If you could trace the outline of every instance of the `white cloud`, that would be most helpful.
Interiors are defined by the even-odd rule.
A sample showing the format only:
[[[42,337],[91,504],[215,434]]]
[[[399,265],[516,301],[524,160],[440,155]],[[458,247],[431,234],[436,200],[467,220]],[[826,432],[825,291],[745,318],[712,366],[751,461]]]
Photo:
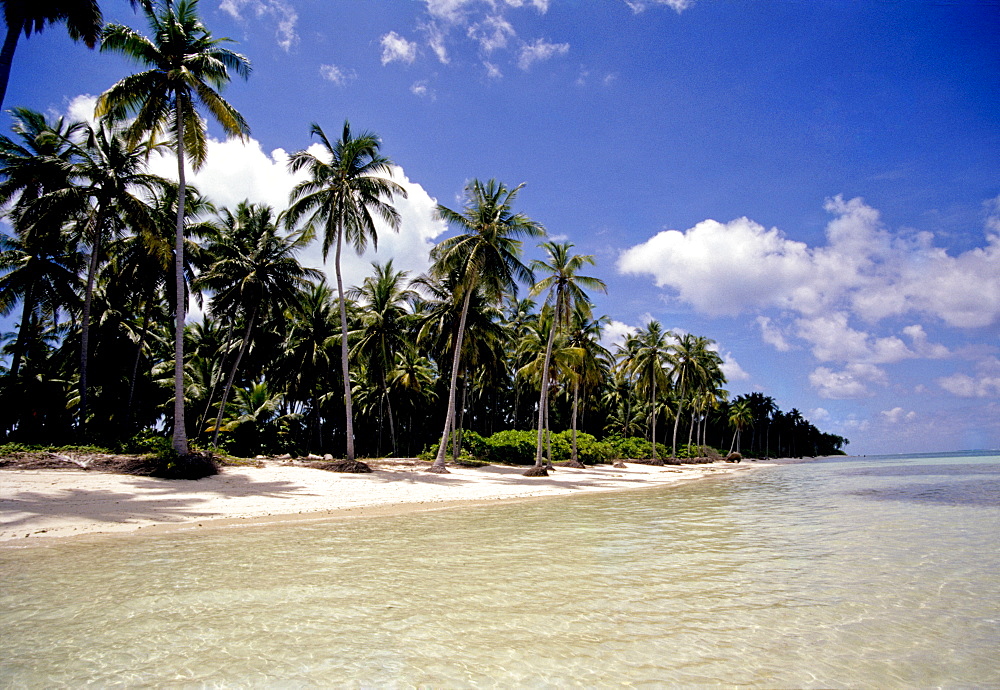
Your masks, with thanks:
[[[809,383],[816,389],[819,396],[828,399],[851,399],[871,396],[872,392],[869,388],[868,384],[872,383],[884,385],[888,382],[884,371],[871,364],[855,363],[850,363],[842,370],[838,372],[825,367],[818,367],[809,376]]]
[[[411,85],[410,89],[411,93],[419,97],[424,97],[429,98],[435,101],[436,95],[433,90],[430,89],[427,80],[420,80]]]
[[[516,35],[513,27],[502,15],[490,15],[481,21],[470,25],[467,30],[468,36],[479,44],[482,51],[488,54],[498,49],[505,48],[510,38]]]
[[[993,229],[1000,226],[997,215],[987,221],[986,245],[954,256],[935,246],[930,232],[896,237],[882,228],[878,213],[859,199],[845,200],[836,196],[824,206],[834,216],[826,229],[827,245],[815,248],[788,238],[776,228],[769,230],[745,217],[723,224],[713,220],[705,220],[683,233],[668,229],[621,253],[617,266],[622,273],[651,275],[658,286],[674,289],[681,300],[710,315],[729,315],[775,307],[795,311],[805,317],[816,317],[839,309],[871,322],[912,314],[935,318],[951,326],[971,328],[989,326],[1000,319],[1000,235]]]
[[[357,73],[353,70],[346,70],[334,65],[324,64],[320,66],[319,71],[322,78],[333,83],[338,86],[343,86],[357,78]]]
[[[398,61],[408,64],[412,64],[416,58],[417,48],[417,44],[406,39],[401,36],[394,31],[391,31],[381,37],[380,42],[382,49],[381,61],[383,65]]]
[[[283,0],[222,0],[218,7],[238,20],[244,20],[243,10],[250,10],[257,18],[270,17],[277,22],[276,35],[278,45],[287,52],[298,43],[297,25],[298,17],[297,12],[292,4]]]
[[[570,47],[568,43],[562,43],[556,44],[548,42],[543,39],[537,39],[532,43],[523,45],[519,52],[518,59],[518,67],[523,70],[528,70],[535,62],[547,60],[558,55],[564,55],[568,52]]]
[[[928,342],[928,337],[922,325],[917,324],[903,328],[903,333],[911,340],[913,349],[919,356],[932,359],[938,359],[947,357],[951,354],[948,348],[942,344],[932,343]]]
[[[1000,397],[1000,358],[990,357],[979,361],[976,366],[976,376],[971,376],[965,373],[956,373],[950,376],[938,378],[937,382],[941,388],[959,397],[972,398]]]
[[[797,320],[798,335],[811,344],[814,357],[820,361],[862,361],[882,364],[896,362],[917,356],[897,337],[893,336],[881,338],[876,338],[867,333],[853,329],[848,326],[848,315],[843,312],[836,312],[829,315]]]
[[[781,329],[773,324],[771,318],[764,316],[758,316],[756,320],[761,330],[762,340],[766,343],[771,345],[779,351],[784,352],[788,351],[792,348],[787,341]]]
[[[615,346],[623,344],[627,335],[633,335],[638,333],[639,329],[616,320],[613,320],[602,329],[600,342],[606,348],[611,349]]]
[[[808,418],[814,423],[821,422],[831,418],[829,411],[821,407],[817,407],[817,408],[810,410]]]
[[[901,407],[897,406],[889,410],[885,410],[880,412],[884,419],[890,424],[896,425],[902,422],[913,422],[917,417],[916,412],[912,411],[908,412]]]
[[[490,62],[484,61],[483,64],[487,71],[487,76],[492,79],[499,79],[503,77],[502,72],[498,66]]]
[[[727,352],[722,355],[722,363],[720,367],[728,382],[745,381],[750,379],[750,375],[745,371],[730,352]]]
[[[89,94],[83,94],[75,97],[69,101],[65,117],[70,121],[90,122],[92,124],[96,122],[94,115],[96,105],[97,97]],[[60,113],[55,116],[64,116]]]
[[[690,8],[694,4],[694,0],[623,0],[635,13],[639,13],[651,6],[667,6],[674,10],[679,14],[686,9]]]

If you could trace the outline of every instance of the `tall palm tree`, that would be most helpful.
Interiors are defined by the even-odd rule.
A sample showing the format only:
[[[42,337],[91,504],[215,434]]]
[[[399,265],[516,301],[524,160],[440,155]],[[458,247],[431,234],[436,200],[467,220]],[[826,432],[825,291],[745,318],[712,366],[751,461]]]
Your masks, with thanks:
[[[184,420],[183,336],[185,315],[184,248],[184,228],[186,205],[185,163],[189,160],[195,170],[205,162],[207,151],[206,123],[198,113],[201,104],[228,135],[243,137],[249,133],[249,127],[240,113],[221,96],[219,90],[231,80],[231,71],[246,79],[252,67],[245,57],[222,46],[230,39],[213,37],[198,15],[197,0],[180,0],[176,4],[168,2],[160,8],[144,1],[142,6],[154,38],[149,38],[122,24],[105,27],[101,49],[120,53],[149,68],[119,81],[98,98],[96,116],[107,116],[112,121],[122,121],[134,114],[135,118],[126,129],[128,140],[134,144],[149,133],[159,134],[170,125],[178,166],[178,196],[174,250],[174,279],[176,296],[173,448],[180,454],[188,453],[188,442]]]
[[[307,217],[307,235],[322,229],[322,254],[325,261],[331,247],[335,245],[335,269],[340,308],[341,328],[341,362],[343,374],[346,417],[346,460],[354,463],[355,453],[349,360],[348,328],[345,293],[341,268],[342,249],[345,241],[361,254],[370,240],[376,250],[378,240],[376,217],[396,232],[400,227],[400,216],[390,202],[396,195],[406,198],[407,194],[403,187],[384,175],[391,175],[391,161],[380,153],[381,139],[369,131],[353,136],[349,122],[345,121],[340,139],[332,143],[318,123],[312,123],[311,134],[319,139],[324,151],[321,158],[304,149],[294,153],[288,162],[291,172],[306,171],[307,179],[295,186],[291,193],[291,204],[286,213],[286,223],[291,228]]]
[[[207,289],[213,293],[209,309],[217,318],[242,316],[245,328],[238,352],[226,381],[211,444],[216,445],[229,394],[240,363],[255,335],[255,328],[268,314],[282,311],[293,303],[310,279],[320,279],[320,271],[302,266],[294,256],[310,239],[299,234],[279,235],[275,216],[270,206],[243,201],[234,211],[226,209],[221,213],[218,234],[209,241],[206,250],[214,260],[206,272],[194,282],[199,289]]]
[[[446,417],[437,456],[429,471],[447,474],[445,463],[446,446],[455,412],[455,396],[468,308],[474,292],[481,290],[486,299],[498,304],[506,294],[515,290],[518,281],[533,282],[533,273],[520,259],[522,248],[519,236],[535,237],[544,235],[545,231],[542,225],[524,215],[513,211],[512,205],[523,184],[510,189],[502,183],[492,179],[485,183],[474,179],[465,188],[466,205],[460,212],[438,204],[437,216],[459,230],[460,234],[442,241],[431,251],[432,271],[439,278],[450,277],[454,280],[456,297],[462,300],[462,308],[454,346]]]
[[[669,350],[669,340],[673,334],[669,331],[664,331],[659,323],[654,320],[649,323],[643,331],[627,341],[627,358],[625,364],[633,376],[638,388],[649,395],[652,454],[654,463],[658,461],[656,443],[656,421],[658,414],[658,388],[661,393],[670,385],[667,369]]]
[[[147,199],[168,186],[168,181],[145,171],[149,153],[157,146],[148,141],[131,145],[107,122],[102,120],[96,127],[86,125],[86,139],[78,148],[80,160],[76,167],[76,173],[82,183],[79,191],[82,203],[90,202],[82,214],[84,229],[82,233],[83,243],[89,246],[90,258],[88,265],[81,326],[80,379],[80,401],[78,414],[81,428],[85,427],[88,413],[88,377],[90,346],[91,309],[98,268],[102,257],[105,237],[118,235],[128,228],[134,228],[136,232],[147,231],[156,223]]]
[[[534,468],[528,470],[525,476],[541,476],[546,474],[542,464],[543,419],[548,409],[548,380],[553,341],[557,330],[565,330],[569,326],[573,311],[580,308],[586,309],[590,303],[584,287],[606,292],[606,284],[598,278],[577,274],[586,264],[595,265],[593,255],[571,255],[572,243],[544,242],[541,246],[548,255],[547,260],[534,260],[531,269],[548,274],[532,287],[530,295],[535,296],[548,292],[544,304],[551,306],[553,317],[546,343],[542,374],[542,381],[539,404],[538,433]]]
[[[373,263],[375,275],[365,278],[362,285],[347,292],[349,297],[362,303],[363,308],[362,329],[350,353],[365,363],[365,370],[372,384],[380,390],[380,402],[387,405],[392,450],[396,451],[396,431],[389,391],[389,373],[395,367],[397,355],[413,345],[408,333],[411,316],[404,305],[417,294],[403,285],[409,272],[395,270],[391,259],[384,265]]]
[[[0,54],[0,108],[4,101],[15,51],[21,32],[28,38],[33,33],[40,33],[46,25],[64,22],[73,41],[82,39],[87,47],[93,49],[97,44],[103,22],[102,14],[96,0],[0,0],[3,14],[7,29],[4,42]]]
[[[692,404],[697,391],[704,387],[724,383],[725,379],[721,372],[721,359],[717,352],[709,348],[715,342],[704,337],[686,333],[675,340],[671,347],[669,359],[677,400],[672,442],[672,456],[676,457],[678,427],[684,405]]]
[[[14,118],[12,130],[16,137],[0,136],[0,208],[15,230],[16,237],[7,242],[2,270],[7,273],[0,295],[0,315],[9,314],[21,299],[22,316],[8,374],[14,379],[18,375],[22,356],[28,345],[33,315],[48,307],[65,304],[74,283],[66,273],[75,261],[70,243],[64,232],[66,217],[64,205],[43,202],[46,197],[72,189],[77,151],[73,143],[83,128],[83,123],[67,123],[61,118],[51,123],[42,113],[25,108],[14,108],[11,112]]]
[[[598,385],[610,377],[611,365],[611,354],[600,343],[601,331],[611,320],[606,315],[593,320],[590,305],[581,305],[574,310],[569,333],[569,344],[581,351],[582,359],[573,381],[571,456],[569,466],[583,467],[578,458],[577,439],[577,426],[581,389],[585,390]]]

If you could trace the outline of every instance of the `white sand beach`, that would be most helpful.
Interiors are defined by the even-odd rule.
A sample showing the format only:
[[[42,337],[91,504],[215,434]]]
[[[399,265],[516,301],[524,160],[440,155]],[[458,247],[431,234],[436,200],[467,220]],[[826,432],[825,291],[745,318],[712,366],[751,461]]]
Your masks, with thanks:
[[[341,474],[270,460],[262,467],[225,467],[219,475],[195,481],[172,480],[75,470],[0,470],[0,545],[23,546],[83,535],[141,533],[206,529],[292,520],[366,517],[549,496],[651,487],[766,467],[780,461],[673,466],[628,465],[623,469],[605,465],[582,469],[558,468],[547,477],[531,478],[522,476],[523,468],[503,466],[450,467],[450,474],[432,474],[422,471],[426,466],[411,462],[377,461],[372,474]]]

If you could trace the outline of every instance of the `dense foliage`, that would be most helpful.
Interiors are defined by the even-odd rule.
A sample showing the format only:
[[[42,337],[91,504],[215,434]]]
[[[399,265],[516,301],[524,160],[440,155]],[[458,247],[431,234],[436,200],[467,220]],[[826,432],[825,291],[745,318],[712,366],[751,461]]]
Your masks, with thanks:
[[[234,208],[216,208],[192,186],[157,177],[146,169],[150,152],[166,144],[195,161],[204,152],[197,132],[176,131],[180,119],[200,128],[195,99],[145,73],[147,91],[123,92],[131,81],[118,82],[103,101],[108,116],[95,125],[51,119],[27,108],[15,108],[12,135],[0,137],[0,205],[7,230],[0,235],[0,314],[15,316],[15,331],[3,335],[0,383],[0,442],[101,443],[136,449],[183,426],[194,442],[246,456],[269,453],[414,456],[426,450],[439,460],[465,452],[486,461],[529,464],[547,461],[604,462],[619,457],[685,457],[704,445],[754,456],[815,455],[839,452],[847,439],[819,431],[795,410],[785,413],[760,392],[728,400],[720,357],[709,338],[667,331],[654,321],[609,351],[601,338],[608,317],[594,315],[587,290],[604,290],[600,279],[577,274],[594,259],[572,253],[572,243],[543,242],[544,261],[522,262],[523,238],[544,238],[544,227],[514,209],[519,186],[473,180],[461,211],[438,207],[438,215],[458,231],[433,249],[429,273],[413,277],[389,262],[372,264],[372,273],[353,288],[340,283],[340,252],[377,242],[375,216],[397,230],[400,221],[391,201],[405,192],[385,177],[389,162],[375,133],[352,133],[346,122],[337,142],[313,125],[326,154],[295,153],[291,164],[309,175],[282,210],[248,200]],[[142,4],[157,32],[183,31],[209,54],[218,44],[197,21],[194,2]],[[326,252],[333,247],[338,286],[328,286],[320,273],[299,264],[298,253],[318,236]],[[106,47],[124,52],[146,44],[120,26],[105,29]],[[203,319],[185,323],[183,305],[190,298],[205,307]],[[246,131],[240,115],[210,102],[229,120],[235,133]],[[249,72],[243,56],[224,52],[233,69]],[[212,84],[225,80],[225,64],[208,72]],[[519,285],[541,302],[517,298]],[[137,109],[146,120],[129,119]]]

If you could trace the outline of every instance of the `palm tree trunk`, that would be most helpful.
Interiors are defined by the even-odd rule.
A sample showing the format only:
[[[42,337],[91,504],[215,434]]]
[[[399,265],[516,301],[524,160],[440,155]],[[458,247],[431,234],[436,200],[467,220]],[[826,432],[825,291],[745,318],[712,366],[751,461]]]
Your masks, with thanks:
[[[656,419],[657,415],[656,404],[656,391],[655,374],[652,378],[651,411],[652,416],[651,423],[651,437],[652,459],[655,465],[657,460],[656,435]]]
[[[217,367],[212,367],[217,370],[212,373],[211,384],[202,415],[199,417],[196,434],[196,438],[200,437],[202,431],[205,427],[217,387],[222,375],[229,345],[234,327],[234,322],[230,319],[225,341],[226,350],[222,351],[222,356]]]
[[[543,362],[542,376],[541,380],[538,416],[538,429],[536,449],[536,454],[534,466],[536,468],[542,467],[542,452],[543,434],[545,415],[548,405],[548,383],[550,362],[556,327],[556,322],[555,315],[553,315],[553,320],[548,337]]]
[[[94,215],[91,244],[91,256],[89,260],[81,329],[80,406],[78,423],[80,431],[85,431],[88,409],[88,378],[90,327],[94,287],[99,259],[102,220],[100,211]]]
[[[18,335],[14,345],[11,366],[8,373],[12,381],[17,379],[30,328],[29,323],[30,316],[33,309],[34,297],[34,286],[29,284],[27,289],[23,298],[22,315],[18,331]]]
[[[584,467],[578,458],[577,431],[579,392],[579,379],[574,380],[574,393],[571,418],[572,418],[571,427],[571,458],[568,466],[573,467]]]
[[[11,70],[12,62],[23,24],[15,23],[12,26],[8,26],[0,56],[0,107],[2,107],[4,101]]]
[[[345,425],[346,435],[346,460],[354,461],[355,453],[353,422],[352,398],[349,374],[348,349],[348,332],[346,306],[341,267],[341,259],[344,228],[340,225],[337,235],[337,247],[335,257],[335,270],[338,290],[342,340],[341,349],[342,370],[344,382],[344,395],[346,419]]]
[[[445,458],[449,434],[455,411],[455,403],[457,380],[461,351],[463,343],[468,310],[473,289],[471,286],[466,288],[466,292],[460,317],[459,327],[454,349],[452,367],[450,379],[448,404],[445,419],[445,425],[438,449],[438,453],[434,462],[428,471],[439,473],[449,473],[445,465]]]
[[[453,461],[458,461],[461,451],[461,438],[464,426],[464,415],[466,404],[468,385],[468,375],[462,375],[462,386],[461,403],[457,406],[456,413],[456,418],[453,425],[452,452]]]
[[[395,426],[391,401],[385,375],[383,371],[382,382],[385,399],[388,412],[390,431],[392,452],[394,456],[398,454]]]
[[[139,363],[141,359],[142,352],[147,334],[149,320],[152,307],[152,300],[147,299],[143,312],[143,319],[138,343],[136,349],[136,355],[133,364],[130,382],[128,402],[126,410],[126,428],[130,434],[133,416],[134,398]]]
[[[225,412],[225,408],[235,377],[239,365],[244,355],[250,341],[252,331],[258,310],[255,308],[248,322],[247,328],[235,361],[231,369],[224,388],[222,397],[211,442],[213,447],[217,447],[217,442],[222,420]]]
[[[189,449],[185,424],[184,351],[183,337],[185,324],[186,298],[184,275],[184,228],[186,197],[185,164],[183,111],[181,100],[177,99],[175,108],[178,169],[178,192],[175,237],[175,262],[174,270],[176,297],[175,314],[174,365],[174,424],[172,446],[179,455],[187,455]]]

